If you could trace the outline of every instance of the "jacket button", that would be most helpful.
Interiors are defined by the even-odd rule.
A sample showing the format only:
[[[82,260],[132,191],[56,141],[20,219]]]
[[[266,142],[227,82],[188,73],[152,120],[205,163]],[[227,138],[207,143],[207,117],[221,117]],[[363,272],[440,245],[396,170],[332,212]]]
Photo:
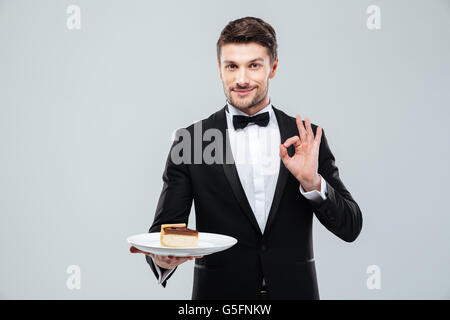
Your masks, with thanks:
[[[266,251],[267,249],[267,245],[263,244],[261,246],[261,251]]]

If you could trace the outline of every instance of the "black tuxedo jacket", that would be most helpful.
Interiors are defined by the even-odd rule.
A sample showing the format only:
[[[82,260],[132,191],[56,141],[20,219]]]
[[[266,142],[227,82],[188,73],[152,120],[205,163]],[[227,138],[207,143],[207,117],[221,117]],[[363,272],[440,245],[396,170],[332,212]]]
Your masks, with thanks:
[[[225,107],[200,122],[201,129],[194,124],[186,128],[192,140],[190,154],[179,153],[190,158],[190,162],[175,164],[169,155],[163,175],[163,186],[156,210],[154,221],[149,232],[160,232],[160,224],[173,223],[187,223],[193,200],[195,208],[196,229],[201,232],[210,232],[228,235],[237,239],[238,243],[227,250],[200,258],[195,260],[194,277],[192,299],[255,299],[265,277],[269,299],[319,299],[318,289],[313,251],[312,229],[313,213],[326,228],[344,241],[351,242],[357,238],[362,228],[362,217],[360,208],[342,182],[323,130],[320,147],[318,173],[327,181],[327,199],[317,204],[303,197],[299,190],[299,183],[286,168],[280,158],[280,169],[273,201],[269,214],[265,230],[261,232],[243,189],[234,163],[230,163],[226,159],[232,153],[226,138],[226,112]],[[201,146],[202,150],[212,141],[203,141],[196,145],[194,141],[207,130],[212,128],[220,130],[224,138],[223,148],[217,148],[217,157],[223,156],[223,162],[208,164],[203,161],[199,164],[194,163],[194,152]],[[278,122],[282,143],[288,138],[299,134],[296,119],[273,107]],[[171,148],[171,153],[177,145],[187,138],[178,134]],[[158,276],[152,259],[146,255],[146,259],[154,273]],[[294,153],[294,146],[290,146],[287,151],[291,157]],[[318,127],[312,124],[313,133]],[[161,285],[166,286],[167,278]]]

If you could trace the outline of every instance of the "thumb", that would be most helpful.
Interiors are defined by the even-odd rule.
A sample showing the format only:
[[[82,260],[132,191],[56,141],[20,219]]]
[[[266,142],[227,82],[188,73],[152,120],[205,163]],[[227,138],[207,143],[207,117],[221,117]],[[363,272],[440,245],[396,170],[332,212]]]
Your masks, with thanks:
[[[144,252],[140,250],[133,246],[130,247],[130,252],[133,253],[144,253]]]

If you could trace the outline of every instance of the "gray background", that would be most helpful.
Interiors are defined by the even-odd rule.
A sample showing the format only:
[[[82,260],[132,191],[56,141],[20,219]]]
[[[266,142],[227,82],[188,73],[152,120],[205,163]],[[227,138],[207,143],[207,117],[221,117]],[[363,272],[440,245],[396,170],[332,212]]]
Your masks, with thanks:
[[[193,261],[187,262],[177,270],[165,289],[158,285],[143,256],[129,254],[126,239],[129,235],[146,232],[151,224],[162,185],[161,178],[173,130],[208,116],[224,105],[225,99],[216,63],[215,44],[221,30],[230,20],[249,15],[263,18],[276,28],[279,42],[279,71],[270,84],[272,103],[292,115],[301,114],[324,128],[343,181],[361,207],[364,219],[363,231],[355,243],[347,244],[332,234],[314,219],[315,253],[321,299],[450,299],[449,211],[447,203],[450,159],[449,149],[450,63],[450,1],[332,1],[86,1],[34,1],[0,1],[0,299],[191,299]],[[66,7],[75,3],[81,7],[81,30],[68,31]],[[366,9],[371,3],[381,7],[381,30],[368,31]],[[381,267],[381,290],[368,290],[366,268],[373,263]],[[73,264],[81,267],[81,290],[68,290],[66,268]],[[195,216],[192,210],[189,226],[195,227]]]

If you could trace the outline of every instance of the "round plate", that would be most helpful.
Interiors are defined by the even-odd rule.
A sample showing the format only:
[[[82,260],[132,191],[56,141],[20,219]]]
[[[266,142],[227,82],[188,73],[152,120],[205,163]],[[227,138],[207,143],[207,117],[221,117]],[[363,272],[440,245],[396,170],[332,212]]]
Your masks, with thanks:
[[[156,232],[152,233],[146,233],[134,235],[127,238],[128,243],[129,243],[138,249],[142,251],[159,255],[170,255],[182,257],[191,256],[202,256],[207,255],[225,250],[231,247],[237,243],[237,239],[230,236],[220,234],[201,232],[198,233],[198,247],[190,248],[175,248],[162,246],[160,242],[160,232]]]

